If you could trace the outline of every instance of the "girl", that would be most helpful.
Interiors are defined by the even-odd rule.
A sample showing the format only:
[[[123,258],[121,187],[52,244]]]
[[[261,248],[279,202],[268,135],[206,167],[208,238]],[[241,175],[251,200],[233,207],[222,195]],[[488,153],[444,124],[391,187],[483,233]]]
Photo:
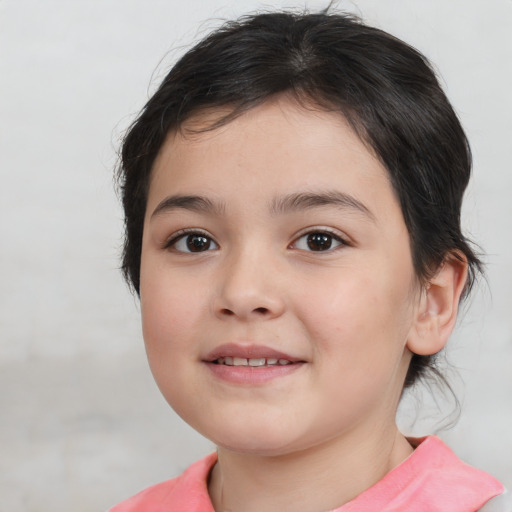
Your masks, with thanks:
[[[173,68],[124,138],[120,169],[126,224],[123,270],[128,281],[140,296],[145,344],[153,376],[167,401],[187,423],[217,444],[217,452],[193,465],[181,476],[148,489],[113,508],[112,512],[393,511],[444,511],[473,512],[485,505],[507,511],[503,486],[491,476],[462,463],[437,437],[414,439],[403,437],[394,420],[402,392],[433,369],[433,356],[444,348],[456,320],[458,304],[469,292],[482,265],[460,230],[460,203],[470,175],[471,159],[467,139],[426,58],[404,43],[347,15],[273,13],[250,16],[222,27],[190,50]]]

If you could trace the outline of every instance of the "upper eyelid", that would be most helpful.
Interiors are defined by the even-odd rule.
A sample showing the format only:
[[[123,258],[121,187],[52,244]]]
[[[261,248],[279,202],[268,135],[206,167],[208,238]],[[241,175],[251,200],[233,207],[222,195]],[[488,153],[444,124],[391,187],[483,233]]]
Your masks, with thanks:
[[[309,234],[316,233],[326,233],[340,240],[345,245],[351,245],[351,239],[344,233],[336,229],[325,226],[310,226],[301,230],[294,235],[292,241],[288,244],[289,247],[302,237]],[[167,248],[178,241],[182,237],[191,234],[199,234],[211,239],[216,245],[220,245],[213,235],[206,230],[201,228],[185,228],[174,232],[166,238],[163,245]]]
[[[302,237],[309,234],[316,233],[326,233],[334,237],[339,239],[346,244],[350,244],[351,242],[350,237],[344,233],[334,228],[330,228],[325,226],[313,226],[311,227],[305,228],[297,233],[293,238],[292,243]]]
[[[194,234],[198,234],[206,237],[211,239],[214,243],[218,245],[218,243],[212,235],[207,231],[203,229],[199,228],[184,228],[173,233],[165,239],[164,243],[164,247],[168,247],[172,244],[177,242],[181,238],[187,235]]]
[[[289,250],[309,253],[325,257],[336,254],[343,249],[353,247],[354,245],[350,238],[338,231],[332,228],[322,227],[314,227],[312,228],[307,228],[295,236],[292,242],[290,242],[287,248]],[[327,234],[336,240],[336,246],[322,251],[310,251],[300,246],[301,239],[312,234]]]

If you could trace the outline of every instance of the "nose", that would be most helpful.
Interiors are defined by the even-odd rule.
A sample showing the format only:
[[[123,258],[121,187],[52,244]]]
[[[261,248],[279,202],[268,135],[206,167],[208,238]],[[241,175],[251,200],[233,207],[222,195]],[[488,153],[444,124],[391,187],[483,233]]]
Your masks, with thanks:
[[[250,251],[244,251],[246,253],[237,255],[224,262],[224,267],[221,274],[217,293],[214,299],[213,304],[215,315],[221,319],[236,318],[246,321],[266,320],[276,318],[282,315],[285,309],[285,303],[281,288],[283,274],[269,258],[264,255],[258,255]]]

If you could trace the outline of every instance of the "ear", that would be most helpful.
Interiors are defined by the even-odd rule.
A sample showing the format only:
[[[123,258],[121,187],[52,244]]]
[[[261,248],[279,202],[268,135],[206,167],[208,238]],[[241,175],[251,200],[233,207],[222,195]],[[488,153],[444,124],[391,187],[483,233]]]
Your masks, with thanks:
[[[419,306],[416,315],[414,324],[409,334],[406,347],[412,352],[419,355],[432,355],[443,349],[447,342],[456,322],[460,298],[466,282],[468,270],[467,260],[462,253],[448,255],[443,262],[435,275],[423,289]]]

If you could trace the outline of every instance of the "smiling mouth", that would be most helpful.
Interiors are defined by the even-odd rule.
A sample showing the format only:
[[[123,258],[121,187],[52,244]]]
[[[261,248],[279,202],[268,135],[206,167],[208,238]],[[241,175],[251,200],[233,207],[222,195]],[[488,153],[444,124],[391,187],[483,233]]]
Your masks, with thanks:
[[[253,344],[249,345],[231,343],[219,346],[212,351],[203,359],[213,376],[219,381],[230,385],[234,385],[238,388],[248,388],[264,386],[278,379],[294,374],[303,367],[306,361],[267,346]]]
[[[289,360],[280,358],[252,358],[232,357],[226,356],[228,357],[221,357],[211,362],[214,364],[229,366],[244,366],[256,368],[266,367],[273,366],[284,366],[293,364],[293,362]]]

